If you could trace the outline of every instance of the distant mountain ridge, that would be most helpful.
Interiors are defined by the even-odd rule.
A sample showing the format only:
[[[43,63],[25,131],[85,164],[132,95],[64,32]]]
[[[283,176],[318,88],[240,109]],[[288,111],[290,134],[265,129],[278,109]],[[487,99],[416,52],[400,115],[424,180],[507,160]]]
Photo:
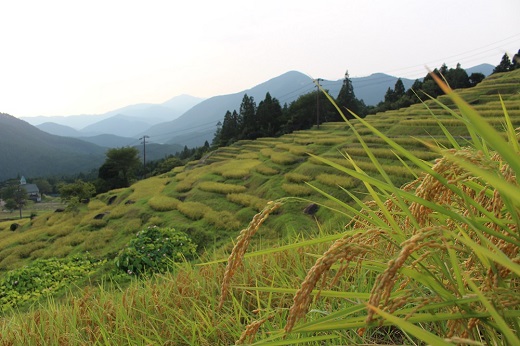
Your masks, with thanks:
[[[1,164],[0,175],[0,181],[22,175],[29,177],[76,174],[80,172],[87,172],[98,167],[103,163],[106,149],[96,145],[77,139],[52,135],[36,128],[24,121],[7,114],[0,113],[0,160]]]
[[[103,114],[93,115],[48,116],[26,117],[20,118],[31,124],[37,126],[42,124],[51,122],[61,125],[67,126],[80,131],[86,127],[90,126],[96,123],[117,115],[123,115],[140,120],[151,125],[158,123],[175,119],[192,107],[204,99],[188,95],[179,95],[159,104],[144,103],[131,105],[107,112]]]
[[[37,125],[41,128],[52,133],[64,136],[85,137],[90,137],[101,134],[109,134],[119,137],[127,137],[138,138],[143,135],[149,135],[152,142],[173,144],[190,147],[201,146],[206,141],[211,141],[215,132],[217,123],[222,120],[226,111],[238,110],[244,94],[253,97],[257,103],[264,99],[267,92],[279,100],[281,104],[289,104],[300,96],[315,90],[315,85],[310,77],[298,71],[290,71],[251,88],[232,94],[215,96],[205,100],[198,99],[188,95],[180,95],[159,105],[147,104],[140,104],[124,107],[107,113],[97,118],[98,121],[83,127],[77,133],[63,127],[53,127],[47,123]],[[365,77],[351,77],[356,97],[362,100],[368,105],[375,105],[384,99],[385,94],[388,88],[393,88],[399,77],[392,76],[382,73],[376,73]],[[336,80],[324,80],[320,83],[332,96],[336,97],[341,89],[343,78]],[[482,64],[465,70],[468,74],[479,72],[487,76],[492,72],[493,66],[489,64]],[[169,113],[168,109],[176,109],[179,115],[166,121],[158,121]],[[401,77],[406,90],[413,84],[414,80]],[[43,119],[27,118],[27,121],[37,122]],[[64,118],[59,118],[60,124],[64,126]],[[92,122],[92,115],[87,121]]]
[[[179,144],[191,147],[201,146],[206,141],[211,142],[215,132],[217,123],[222,120],[227,110],[238,110],[244,95],[252,96],[257,104],[264,99],[267,92],[273,97],[278,99],[282,105],[286,103],[289,104],[300,96],[316,90],[315,84],[309,76],[297,71],[290,71],[251,88],[237,93],[212,97],[195,106],[175,120],[155,125],[140,134],[148,134],[154,141]],[[389,86],[393,88],[398,78],[383,74],[374,74],[367,77],[351,78],[356,96],[369,104],[374,104],[382,100]],[[332,96],[337,97],[344,79],[334,81],[324,80],[320,83]],[[414,81],[407,79],[402,79],[406,88],[410,87]]]

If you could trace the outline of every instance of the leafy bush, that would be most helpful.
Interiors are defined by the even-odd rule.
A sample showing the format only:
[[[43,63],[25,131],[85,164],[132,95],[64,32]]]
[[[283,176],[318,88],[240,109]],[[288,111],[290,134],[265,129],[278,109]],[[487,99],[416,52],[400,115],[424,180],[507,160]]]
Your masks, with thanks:
[[[206,213],[211,210],[211,208],[204,204],[199,202],[183,202],[178,204],[177,209],[180,212],[185,216],[193,220],[198,220],[204,217],[205,213]]]
[[[286,173],[284,176],[286,180],[290,182],[297,183],[306,182],[312,180],[312,179],[310,176],[303,174],[291,172],[290,173]]]
[[[223,183],[207,181],[203,182],[201,182],[198,186],[201,190],[209,192],[214,192],[223,194],[236,193],[244,192],[246,189],[246,187],[242,185],[239,185]]]
[[[285,183],[283,184],[282,185],[282,189],[288,194],[292,196],[307,196],[311,194],[313,190],[309,187],[305,185],[294,184],[290,183]]]
[[[175,230],[171,228],[160,228],[153,226],[138,232],[136,235],[118,255],[115,260],[116,266],[129,274],[133,274],[138,275],[147,272],[165,272],[172,261],[178,262],[186,259],[190,259],[196,254],[196,246],[186,234]]]
[[[260,173],[264,175],[268,175],[269,176],[278,174],[280,172],[276,169],[271,167],[264,164],[262,164],[257,166],[256,165],[255,170],[259,173]]]
[[[58,259],[54,258],[43,260],[37,260],[25,267],[10,271],[0,281],[0,311],[4,312],[14,307],[19,307],[29,303],[35,302],[43,297],[51,295],[67,287],[72,283],[89,275],[98,267],[104,263],[95,261],[84,257],[75,257],[77,258]]]
[[[273,152],[270,157],[273,163],[284,165],[289,165],[297,162],[301,160],[302,159],[297,156],[295,156],[289,153],[283,152]]]
[[[226,196],[227,200],[232,202],[246,207],[250,207],[258,211],[260,211],[264,208],[267,203],[267,200],[256,196],[244,193],[233,193]]]
[[[166,196],[160,195],[156,195],[151,198],[148,202],[149,205],[153,210],[158,211],[168,211],[175,210],[177,205],[181,202],[178,199]]]
[[[351,177],[332,174],[322,173],[324,174],[319,174],[316,178],[318,181],[326,185],[333,186],[340,186],[344,188],[350,188],[354,187],[358,184],[357,180]]]

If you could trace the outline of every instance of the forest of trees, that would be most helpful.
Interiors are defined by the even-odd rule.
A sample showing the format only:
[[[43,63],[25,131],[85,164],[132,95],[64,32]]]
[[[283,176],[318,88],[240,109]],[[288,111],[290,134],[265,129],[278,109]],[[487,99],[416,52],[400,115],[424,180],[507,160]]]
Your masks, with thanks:
[[[242,100],[239,110],[227,111],[222,122],[220,122],[211,145],[217,147],[226,146],[243,139],[254,139],[262,137],[274,137],[300,130],[308,129],[319,123],[342,120],[341,116],[330,102],[317,92],[311,92],[301,96],[289,105],[285,104],[281,106],[278,100],[267,93],[264,99],[256,105],[254,98],[245,94]],[[352,83],[347,72],[344,79],[343,84],[336,101],[341,107],[348,108],[364,117],[366,107],[363,102],[355,97]],[[317,98],[322,97],[321,103]]]
[[[324,100],[319,103],[315,91],[301,96],[289,105],[281,106],[278,100],[267,93],[264,99],[257,106],[254,99],[246,94],[243,98],[239,110],[227,111],[222,122],[220,121],[212,143],[214,147],[226,146],[242,139],[255,139],[261,137],[269,137],[278,136],[298,130],[307,129],[318,123],[341,120],[340,115],[328,101]],[[425,100],[430,97],[434,98],[444,94],[428,72],[423,79],[417,79],[407,91],[400,77],[396,82],[394,88],[388,88],[383,101],[374,106],[367,106],[363,101],[356,98],[352,83],[347,70],[344,78],[342,87],[335,101],[340,107],[347,118],[352,117],[346,108],[361,117],[379,112],[407,107]],[[448,83],[452,89],[468,88],[476,85],[484,79],[485,75],[481,73],[473,73],[469,76],[459,63],[453,69],[444,64],[439,68],[435,68],[432,72]],[[520,67],[520,51],[511,59],[505,53],[501,61],[492,72],[494,73],[511,71]]]

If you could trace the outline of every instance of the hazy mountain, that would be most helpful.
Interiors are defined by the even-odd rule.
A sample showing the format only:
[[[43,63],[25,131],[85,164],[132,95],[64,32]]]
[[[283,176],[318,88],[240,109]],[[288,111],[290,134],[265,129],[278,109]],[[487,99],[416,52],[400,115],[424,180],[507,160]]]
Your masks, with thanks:
[[[155,160],[163,159],[171,155],[175,155],[177,152],[181,152],[183,150],[183,146],[175,144],[166,144],[146,143],[146,158],[147,162]],[[143,150],[144,148],[142,144],[140,145],[133,145],[138,149],[140,153],[141,159],[143,156]]]
[[[196,97],[190,95],[182,94],[184,95],[179,95],[172,98],[162,103],[161,105],[169,108],[176,112],[179,116],[197,104],[203,101],[204,99]]]
[[[35,126],[39,129],[50,134],[61,136],[70,137],[79,137],[83,135],[82,133],[75,129],[71,127],[64,125],[59,124],[52,122],[46,122]]]
[[[142,118],[128,116],[122,114],[118,114],[111,117],[95,123],[84,128],[80,132],[88,135],[89,137],[93,134],[111,134],[123,137],[135,137],[134,135],[153,125],[153,122],[147,122],[142,120]]]
[[[140,134],[148,134],[156,142],[176,143],[190,147],[203,145],[204,141],[211,141],[215,132],[217,122],[222,121],[227,110],[238,110],[244,95],[253,96],[257,104],[264,99],[267,92],[279,100],[282,105],[285,103],[289,104],[301,95],[316,91],[315,85],[310,77],[297,71],[291,71],[269,80],[254,87],[234,94],[215,96],[199,103],[176,120],[155,125]],[[398,78],[383,74],[374,74],[369,77],[351,78],[354,88],[357,97],[364,100],[368,104],[376,104],[383,99],[389,86],[393,88]],[[332,96],[336,97],[341,89],[343,79],[335,81],[322,80],[321,85],[328,90]],[[403,79],[404,87],[409,87],[413,84],[413,80]]]
[[[494,66],[490,64],[482,64],[469,68],[465,69],[468,75],[470,75],[473,73],[481,73],[485,75],[485,76],[489,76],[492,73],[495,66]]]
[[[120,137],[135,137],[136,139],[145,134],[151,136],[154,143],[172,143],[190,147],[202,145],[206,140],[211,141],[216,128],[217,122],[222,121],[226,110],[238,110],[244,94],[254,97],[257,104],[264,99],[267,92],[279,100],[282,105],[296,100],[299,96],[316,90],[315,86],[310,77],[296,71],[291,71],[248,89],[232,94],[216,96],[205,100],[187,95],[180,95],[158,105],[154,104],[138,104],[125,107],[97,116],[45,117],[23,118],[34,124],[39,121],[53,119],[60,124],[66,125],[67,122],[77,124],[90,124],[80,127],[79,133],[46,124],[42,129],[55,134],[79,137],[88,137],[98,134],[111,134]],[[368,105],[375,105],[383,100],[387,90],[394,87],[398,77],[380,73],[375,73],[369,76],[351,78],[356,96]],[[332,96],[336,97],[341,89],[343,78],[334,81],[324,80],[320,83]],[[482,64],[465,70],[469,73],[480,72],[487,76],[492,72],[494,66],[489,64]],[[405,88],[409,88],[415,80],[402,78]],[[114,143],[125,143],[114,138]],[[98,144],[97,138],[91,141]]]
[[[43,123],[50,122],[71,127],[78,130],[84,129],[86,127],[114,116],[117,115],[124,115],[130,117],[137,118],[138,120],[152,125],[161,122],[173,120],[195,105],[203,100],[203,99],[187,95],[180,95],[159,104],[144,103],[126,106],[103,114],[93,115],[48,116],[24,117],[22,119],[33,125],[39,125]]]
[[[84,141],[92,143],[102,147],[109,148],[116,148],[128,146],[134,146],[139,144],[139,140],[134,138],[124,137],[114,135],[110,134],[102,134],[94,136],[86,137],[79,137],[78,139],[84,140]]]
[[[267,81],[252,88],[237,93],[212,97],[194,106],[180,117],[172,121],[155,125],[142,133],[149,135],[154,142],[163,143],[174,143],[184,145],[191,147],[203,145],[205,140],[212,140],[217,122],[222,120],[227,110],[239,109],[244,94],[253,97],[257,103],[265,98],[266,93],[268,92],[282,103],[289,103],[297,98],[300,94],[306,90],[311,91],[313,88],[312,80],[307,76],[299,72],[291,71]]]
[[[29,177],[52,175],[66,175],[89,171],[98,167],[104,162],[106,149],[77,139],[52,135],[37,128],[24,121],[9,115],[0,113],[0,181],[22,175]]]

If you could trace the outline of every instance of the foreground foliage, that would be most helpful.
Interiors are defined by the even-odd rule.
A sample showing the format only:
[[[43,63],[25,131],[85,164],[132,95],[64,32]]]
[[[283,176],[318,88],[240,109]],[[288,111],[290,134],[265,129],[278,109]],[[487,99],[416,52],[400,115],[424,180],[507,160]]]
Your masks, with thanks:
[[[116,266],[125,272],[130,275],[138,275],[146,273],[161,272],[165,271],[171,266],[172,262],[179,262],[188,259],[192,259],[196,252],[196,246],[186,234],[169,228],[161,228],[154,226],[137,232],[134,238],[130,240],[127,246],[121,250],[115,260]]]
[[[76,258],[38,260],[25,267],[11,271],[0,280],[0,311],[5,312],[13,308],[18,308],[56,294],[68,287],[79,279],[85,279],[104,263],[87,258],[74,257]]]
[[[520,320],[519,263],[520,189],[518,183],[520,164],[518,133],[513,128],[506,109],[504,119],[507,141],[457,95],[433,75],[439,84],[459,108],[460,113],[451,112],[466,125],[471,136],[466,147],[460,147],[448,131],[444,132],[454,149],[431,147],[443,156],[433,164],[424,162],[364,121],[359,119],[365,126],[387,142],[399,156],[415,162],[425,173],[415,180],[401,188],[396,187],[388,177],[379,161],[358,134],[359,140],[373,164],[381,172],[382,180],[365,173],[346,152],[345,157],[353,169],[321,157],[316,158],[340,171],[361,180],[372,198],[370,202],[357,201],[361,212],[323,192],[340,209],[355,215],[340,239],[336,240],[315,262],[295,294],[283,330],[260,334],[265,340],[256,344],[279,344],[279,340],[298,342],[318,342],[328,338],[355,343],[367,336],[369,341],[382,326],[391,326],[396,329],[388,333],[385,340],[396,343],[421,341],[435,345],[457,343],[510,345],[519,344]],[[221,306],[225,300],[233,274],[246,250],[250,235],[249,229],[242,233],[230,257],[222,289]],[[238,342],[252,342],[260,326],[273,317],[264,314],[247,328]],[[279,292],[279,287],[249,287],[248,290]],[[321,316],[308,313],[317,309],[324,312]],[[358,295],[361,286],[370,294]]]

